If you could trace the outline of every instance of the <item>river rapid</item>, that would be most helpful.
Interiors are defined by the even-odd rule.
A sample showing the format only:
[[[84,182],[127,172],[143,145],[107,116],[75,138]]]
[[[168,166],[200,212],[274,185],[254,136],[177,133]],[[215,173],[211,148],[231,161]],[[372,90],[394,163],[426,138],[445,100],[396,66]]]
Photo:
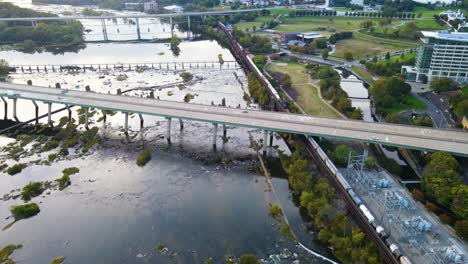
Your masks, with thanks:
[[[49,263],[54,257],[65,256],[67,263],[202,263],[209,257],[222,264],[225,256],[239,256],[245,253],[254,253],[266,263],[323,263],[321,259],[312,256],[281,236],[277,222],[268,215],[269,204],[280,202],[293,230],[306,246],[327,256],[328,250],[318,245],[305,230],[297,207],[293,204],[286,179],[272,178],[278,197],[273,197],[262,175],[253,170],[257,158],[249,137],[260,143],[263,133],[257,129],[227,127],[228,142],[223,141],[220,125],[217,140],[217,151],[212,150],[213,125],[185,120],[183,131],[173,119],[171,130],[172,145],[168,148],[165,136],[168,122],[160,117],[144,116],[144,128],[140,128],[139,115],[131,114],[129,122],[129,137],[123,134],[124,115],[120,112],[108,117],[106,124],[98,120],[101,115],[99,111],[91,118],[91,127],[98,127],[104,143],[82,156],[71,153],[68,158],[53,162],[50,166],[30,165],[20,173],[13,176],[1,172],[0,196],[16,192],[31,181],[52,181],[60,176],[63,168],[76,167],[81,171],[71,177],[72,184],[63,191],[51,190],[31,200],[39,204],[41,211],[37,216],[17,222],[9,228],[0,232],[0,248],[10,243],[24,245],[11,256],[19,263]],[[87,71],[83,73],[63,72],[17,73],[11,74],[9,82],[24,84],[30,80],[36,85],[53,87],[57,82],[65,89],[85,90],[85,86],[90,86],[92,92],[116,94],[118,89],[128,91],[127,96],[147,97],[152,90],[156,98],[183,102],[189,93],[192,97],[190,103],[219,105],[224,97],[227,106],[255,110],[257,105],[248,105],[243,97],[248,91],[246,76],[240,68],[199,67],[185,70],[193,74],[193,80],[184,83],[179,75],[183,69],[107,70]],[[213,40],[182,41],[178,57],[172,54],[168,45],[163,43],[87,43],[86,48],[74,53],[52,54],[47,52],[27,54],[11,50],[0,50],[0,58],[6,60],[12,65],[35,64],[149,63],[174,62],[217,61],[220,53],[225,61],[234,61],[232,54]],[[62,14],[78,14],[83,7],[51,5],[35,6],[26,1],[14,1],[20,6]],[[0,201],[0,226],[5,226],[12,222],[9,210],[10,206],[24,203],[18,198]],[[18,100],[18,118],[23,121],[34,117],[34,106],[30,101]],[[158,34],[157,38],[167,38],[168,26],[158,21],[139,21],[147,25],[151,34]],[[37,153],[16,161],[7,158],[4,152],[0,154],[1,161],[8,165],[42,159],[58,149],[43,153]],[[138,167],[134,162],[143,147],[152,151],[152,159],[145,167]],[[281,138],[275,134],[273,147],[268,149],[268,155],[277,157],[277,149],[289,152]],[[61,112],[52,117],[56,125],[67,112]],[[12,139],[4,137],[0,139],[0,146],[6,146]],[[41,115],[47,112],[46,104],[38,103]],[[160,243],[168,249],[161,252],[155,250]],[[12,118],[12,103],[9,103],[9,118]],[[72,117],[79,119],[76,107]],[[123,25],[118,25],[120,33],[124,31]],[[64,106],[53,104],[53,110]],[[109,11],[123,15],[128,12]],[[31,149],[33,142],[24,148]],[[0,116],[5,115],[2,107]]]

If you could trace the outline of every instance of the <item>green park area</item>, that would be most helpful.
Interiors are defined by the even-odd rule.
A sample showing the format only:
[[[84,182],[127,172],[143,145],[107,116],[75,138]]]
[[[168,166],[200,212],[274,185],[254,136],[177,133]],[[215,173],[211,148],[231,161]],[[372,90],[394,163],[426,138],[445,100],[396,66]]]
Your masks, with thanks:
[[[415,110],[422,110],[426,108],[426,105],[421,101],[415,97],[411,95],[406,95],[406,96],[402,98],[398,105],[388,108],[383,108],[382,110],[386,113],[398,113],[402,111],[410,109]]]
[[[282,23],[273,29],[284,32],[291,31],[298,31],[303,32],[312,31],[320,33],[324,35],[330,35],[335,32],[350,31],[354,31],[359,29],[362,22],[366,20],[366,18],[340,17],[285,17],[281,19]],[[397,23],[396,19],[393,23]]]
[[[256,30],[257,29],[260,29],[262,24],[266,23],[272,20],[274,18],[270,16],[260,16],[256,18],[255,21],[242,21],[238,23],[235,24],[235,27],[240,30],[245,31],[254,31],[254,26]]]
[[[384,38],[376,37],[358,32],[353,32],[353,38],[339,41],[336,44],[336,52],[331,56],[342,58],[344,58],[344,55],[347,51],[353,54],[354,59],[362,59],[371,58],[376,55],[383,54],[393,51],[416,47],[418,44],[417,42],[405,41]]]
[[[333,110],[319,97],[317,88],[311,84],[309,74],[306,73],[305,66],[301,64],[289,62],[290,63],[280,62],[276,62],[269,65],[268,70],[270,73],[277,72],[284,74],[287,74],[291,77],[292,87],[298,94],[298,98],[297,102],[308,114],[312,115],[316,115],[326,117],[339,118],[339,115]]]

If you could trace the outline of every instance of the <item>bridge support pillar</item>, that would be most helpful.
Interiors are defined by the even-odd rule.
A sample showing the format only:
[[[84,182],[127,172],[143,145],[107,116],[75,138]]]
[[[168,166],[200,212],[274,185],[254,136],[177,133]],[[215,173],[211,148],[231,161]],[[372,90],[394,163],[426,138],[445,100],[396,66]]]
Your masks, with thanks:
[[[212,124],[214,125],[213,142],[213,150],[217,151],[216,150],[216,146],[217,136],[218,124],[216,123]]]
[[[140,28],[139,19],[138,17],[134,18],[136,19],[136,24],[137,34],[138,40],[141,40],[141,35]]]
[[[37,125],[39,121],[39,108],[36,102],[34,100],[31,102],[33,102],[35,109],[35,119],[36,117],[35,124]]]
[[[190,41],[190,37],[191,23],[190,16],[187,16],[188,29],[187,33],[187,37]]]
[[[101,19],[102,29],[104,41],[108,41],[108,37],[106,25],[105,20],[104,18]]]
[[[67,105],[68,117],[68,121],[71,122],[72,120],[72,115],[71,106],[69,105]]]
[[[173,34],[173,19],[171,15],[170,19],[170,23],[171,37]]]
[[[51,126],[52,126],[51,112],[52,108],[52,103],[47,103],[48,107],[48,125]]]
[[[267,149],[267,139],[268,131],[266,130],[264,130],[263,145],[263,156],[266,157]]]
[[[140,119],[140,128],[143,128],[144,126],[144,120],[142,114],[138,114]]]
[[[13,101],[13,116],[15,120],[15,121],[19,122],[19,119],[17,117],[17,98],[14,98]]]
[[[85,109],[85,129],[87,129],[88,131],[89,127],[89,108],[85,108],[84,111]]]
[[[184,124],[182,119],[179,119],[180,129],[181,130],[185,129],[184,128]]]
[[[226,142],[227,138],[227,132],[226,125],[224,124],[222,125],[223,131],[223,141]]]
[[[273,138],[274,132],[272,131],[270,131],[270,139],[269,146],[272,147],[273,143]]]
[[[169,117],[165,119],[167,119],[167,131],[166,136],[168,144],[171,144],[171,118]]]
[[[4,120],[7,120],[8,118],[8,102],[4,99],[6,98],[2,97],[1,98],[4,104]]]
[[[125,112],[125,116],[124,127],[124,134],[127,135],[128,135],[128,121],[129,113],[127,112]]]

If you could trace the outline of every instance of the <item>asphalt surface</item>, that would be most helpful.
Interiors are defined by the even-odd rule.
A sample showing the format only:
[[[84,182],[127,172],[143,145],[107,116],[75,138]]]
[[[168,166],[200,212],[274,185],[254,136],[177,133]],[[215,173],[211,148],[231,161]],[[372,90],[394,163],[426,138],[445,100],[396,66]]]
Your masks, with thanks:
[[[73,90],[69,90],[5,83],[0,83],[0,95],[5,97],[40,101],[48,103],[55,103],[123,112],[137,113],[172,118],[176,118],[254,128],[280,132],[328,137],[417,149],[426,151],[437,150],[445,151],[464,156],[468,156],[468,134],[460,130],[444,130],[391,124],[375,123],[360,121],[334,119],[274,112],[247,110],[214,106],[157,100],[115,95],[103,94]]]

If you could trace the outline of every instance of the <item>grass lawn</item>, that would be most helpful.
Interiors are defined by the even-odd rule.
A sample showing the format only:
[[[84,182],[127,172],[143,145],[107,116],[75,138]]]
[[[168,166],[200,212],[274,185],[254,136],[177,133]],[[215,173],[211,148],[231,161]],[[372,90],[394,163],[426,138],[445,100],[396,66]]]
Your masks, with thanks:
[[[329,31],[334,30],[338,32],[343,31],[352,31],[360,28],[360,23],[367,19],[362,18],[336,17],[286,17],[281,19],[283,23],[276,27],[275,30],[282,31],[299,31],[303,32],[310,31],[315,31],[327,35],[334,33]],[[322,31],[318,30],[319,27],[328,28],[328,30]]]
[[[292,80],[292,86],[294,90],[299,94],[297,102],[308,114],[326,117],[339,118],[340,116],[335,112],[331,109],[321,100],[319,96],[316,88],[311,84],[310,85],[309,76],[305,71],[305,66],[301,64],[295,63],[283,63],[279,62],[277,63],[273,63],[269,65],[268,70],[271,72],[279,72],[290,75]]]
[[[419,30],[438,30],[447,29],[448,27],[440,25],[437,21],[432,18],[428,19],[420,19],[414,20],[414,22],[416,26]]]
[[[426,7],[420,6],[416,7],[415,7],[413,11],[417,16],[419,14],[417,13],[422,13],[422,17],[420,18],[433,18],[433,15],[436,14],[438,15],[440,12],[451,9],[455,11],[458,10],[458,7],[454,7],[450,8],[446,7],[447,8],[438,8],[430,9]],[[466,12],[465,13],[466,15]]]
[[[249,21],[251,22],[244,21],[238,22],[240,23],[235,24],[235,27],[243,31],[247,28],[250,30],[248,31],[252,31],[253,26],[256,26],[257,30],[259,30],[262,23],[264,23],[268,22],[273,19],[273,17],[267,16],[260,16],[255,19],[255,21]]]
[[[360,76],[358,77],[360,77],[366,81],[371,85],[373,85],[375,81],[374,80],[370,72],[366,69],[362,67],[357,66],[353,66],[351,67],[354,72]]]
[[[370,58],[376,55],[384,54],[390,51],[394,51],[399,50],[416,47],[419,44],[416,42],[412,42],[396,40],[375,37],[357,32],[353,32],[353,38],[339,41],[336,44],[336,52],[331,56],[342,58],[344,58],[344,52],[352,52],[354,59],[363,59]]]
[[[271,15],[281,14],[282,15],[287,15],[289,13],[289,9],[287,8],[276,8],[274,9],[269,9]]]
[[[349,12],[353,10],[351,8],[341,7],[334,7],[333,9],[339,12]]]
[[[410,95],[408,95],[408,96],[404,98],[400,104],[392,108],[384,109],[383,110],[384,112],[389,113],[398,113],[402,111],[412,109],[417,110],[421,110],[426,108],[426,105],[421,101],[415,97]]]

